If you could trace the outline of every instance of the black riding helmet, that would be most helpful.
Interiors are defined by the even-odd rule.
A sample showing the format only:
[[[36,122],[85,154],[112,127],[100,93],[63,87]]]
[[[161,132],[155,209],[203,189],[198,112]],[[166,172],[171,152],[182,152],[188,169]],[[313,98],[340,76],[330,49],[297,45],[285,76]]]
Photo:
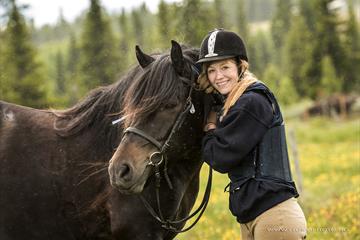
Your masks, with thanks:
[[[246,50],[243,40],[239,37],[236,33],[222,29],[215,29],[208,34],[203,40],[201,44],[200,50],[199,59],[196,63],[202,63],[216,60],[220,60],[229,58],[233,57],[237,57],[240,59],[248,61]]]

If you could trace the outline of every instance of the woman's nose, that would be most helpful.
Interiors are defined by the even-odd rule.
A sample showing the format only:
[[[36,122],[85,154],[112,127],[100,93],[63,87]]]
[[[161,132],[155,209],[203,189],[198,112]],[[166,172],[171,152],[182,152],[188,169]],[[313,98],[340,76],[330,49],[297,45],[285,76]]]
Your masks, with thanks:
[[[218,70],[217,69],[215,79],[219,79],[223,78],[224,75],[223,75],[222,71]]]

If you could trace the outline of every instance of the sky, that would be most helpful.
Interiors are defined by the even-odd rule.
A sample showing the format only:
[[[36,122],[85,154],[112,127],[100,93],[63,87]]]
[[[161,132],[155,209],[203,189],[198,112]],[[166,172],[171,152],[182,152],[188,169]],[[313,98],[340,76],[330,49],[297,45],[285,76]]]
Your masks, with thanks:
[[[29,18],[34,19],[35,26],[39,27],[45,24],[50,24],[54,23],[58,20],[60,9],[62,9],[64,17],[68,21],[72,21],[78,16],[86,9],[89,7],[89,0],[17,0],[17,3],[22,4],[27,4],[31,7],[23,12]],[[101,4],[106,8],[109,13],[116,12],[120,12],[123,7],[127,10],[140,6],[144,1],[151,12],[156,12],[158,4],[161,0],[100,0]],[[177,0],[166,0],[166,2],[173,2]]]

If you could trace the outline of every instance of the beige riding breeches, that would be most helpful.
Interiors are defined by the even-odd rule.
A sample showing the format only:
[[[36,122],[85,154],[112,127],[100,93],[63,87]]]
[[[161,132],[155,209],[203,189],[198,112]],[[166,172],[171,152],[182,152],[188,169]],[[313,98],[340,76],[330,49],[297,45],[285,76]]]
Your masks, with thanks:
[[[301,240],[306,238],[306,220],[303,212],[296,199],[295,198],[291,198],[271,208],[260,215],[252,221],[245,224],[241,224],[241,230],[242,240]]]

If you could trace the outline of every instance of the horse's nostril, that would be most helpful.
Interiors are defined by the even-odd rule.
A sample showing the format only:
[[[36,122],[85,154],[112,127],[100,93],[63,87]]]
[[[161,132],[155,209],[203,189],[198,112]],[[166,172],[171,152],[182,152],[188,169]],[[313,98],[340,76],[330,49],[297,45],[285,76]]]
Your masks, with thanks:
[[[131,178],[131,170],[129,165],[127,164],[123,164],[119,166],[118,171],[118,175],[121,179],[126,180],[130,180]]]

